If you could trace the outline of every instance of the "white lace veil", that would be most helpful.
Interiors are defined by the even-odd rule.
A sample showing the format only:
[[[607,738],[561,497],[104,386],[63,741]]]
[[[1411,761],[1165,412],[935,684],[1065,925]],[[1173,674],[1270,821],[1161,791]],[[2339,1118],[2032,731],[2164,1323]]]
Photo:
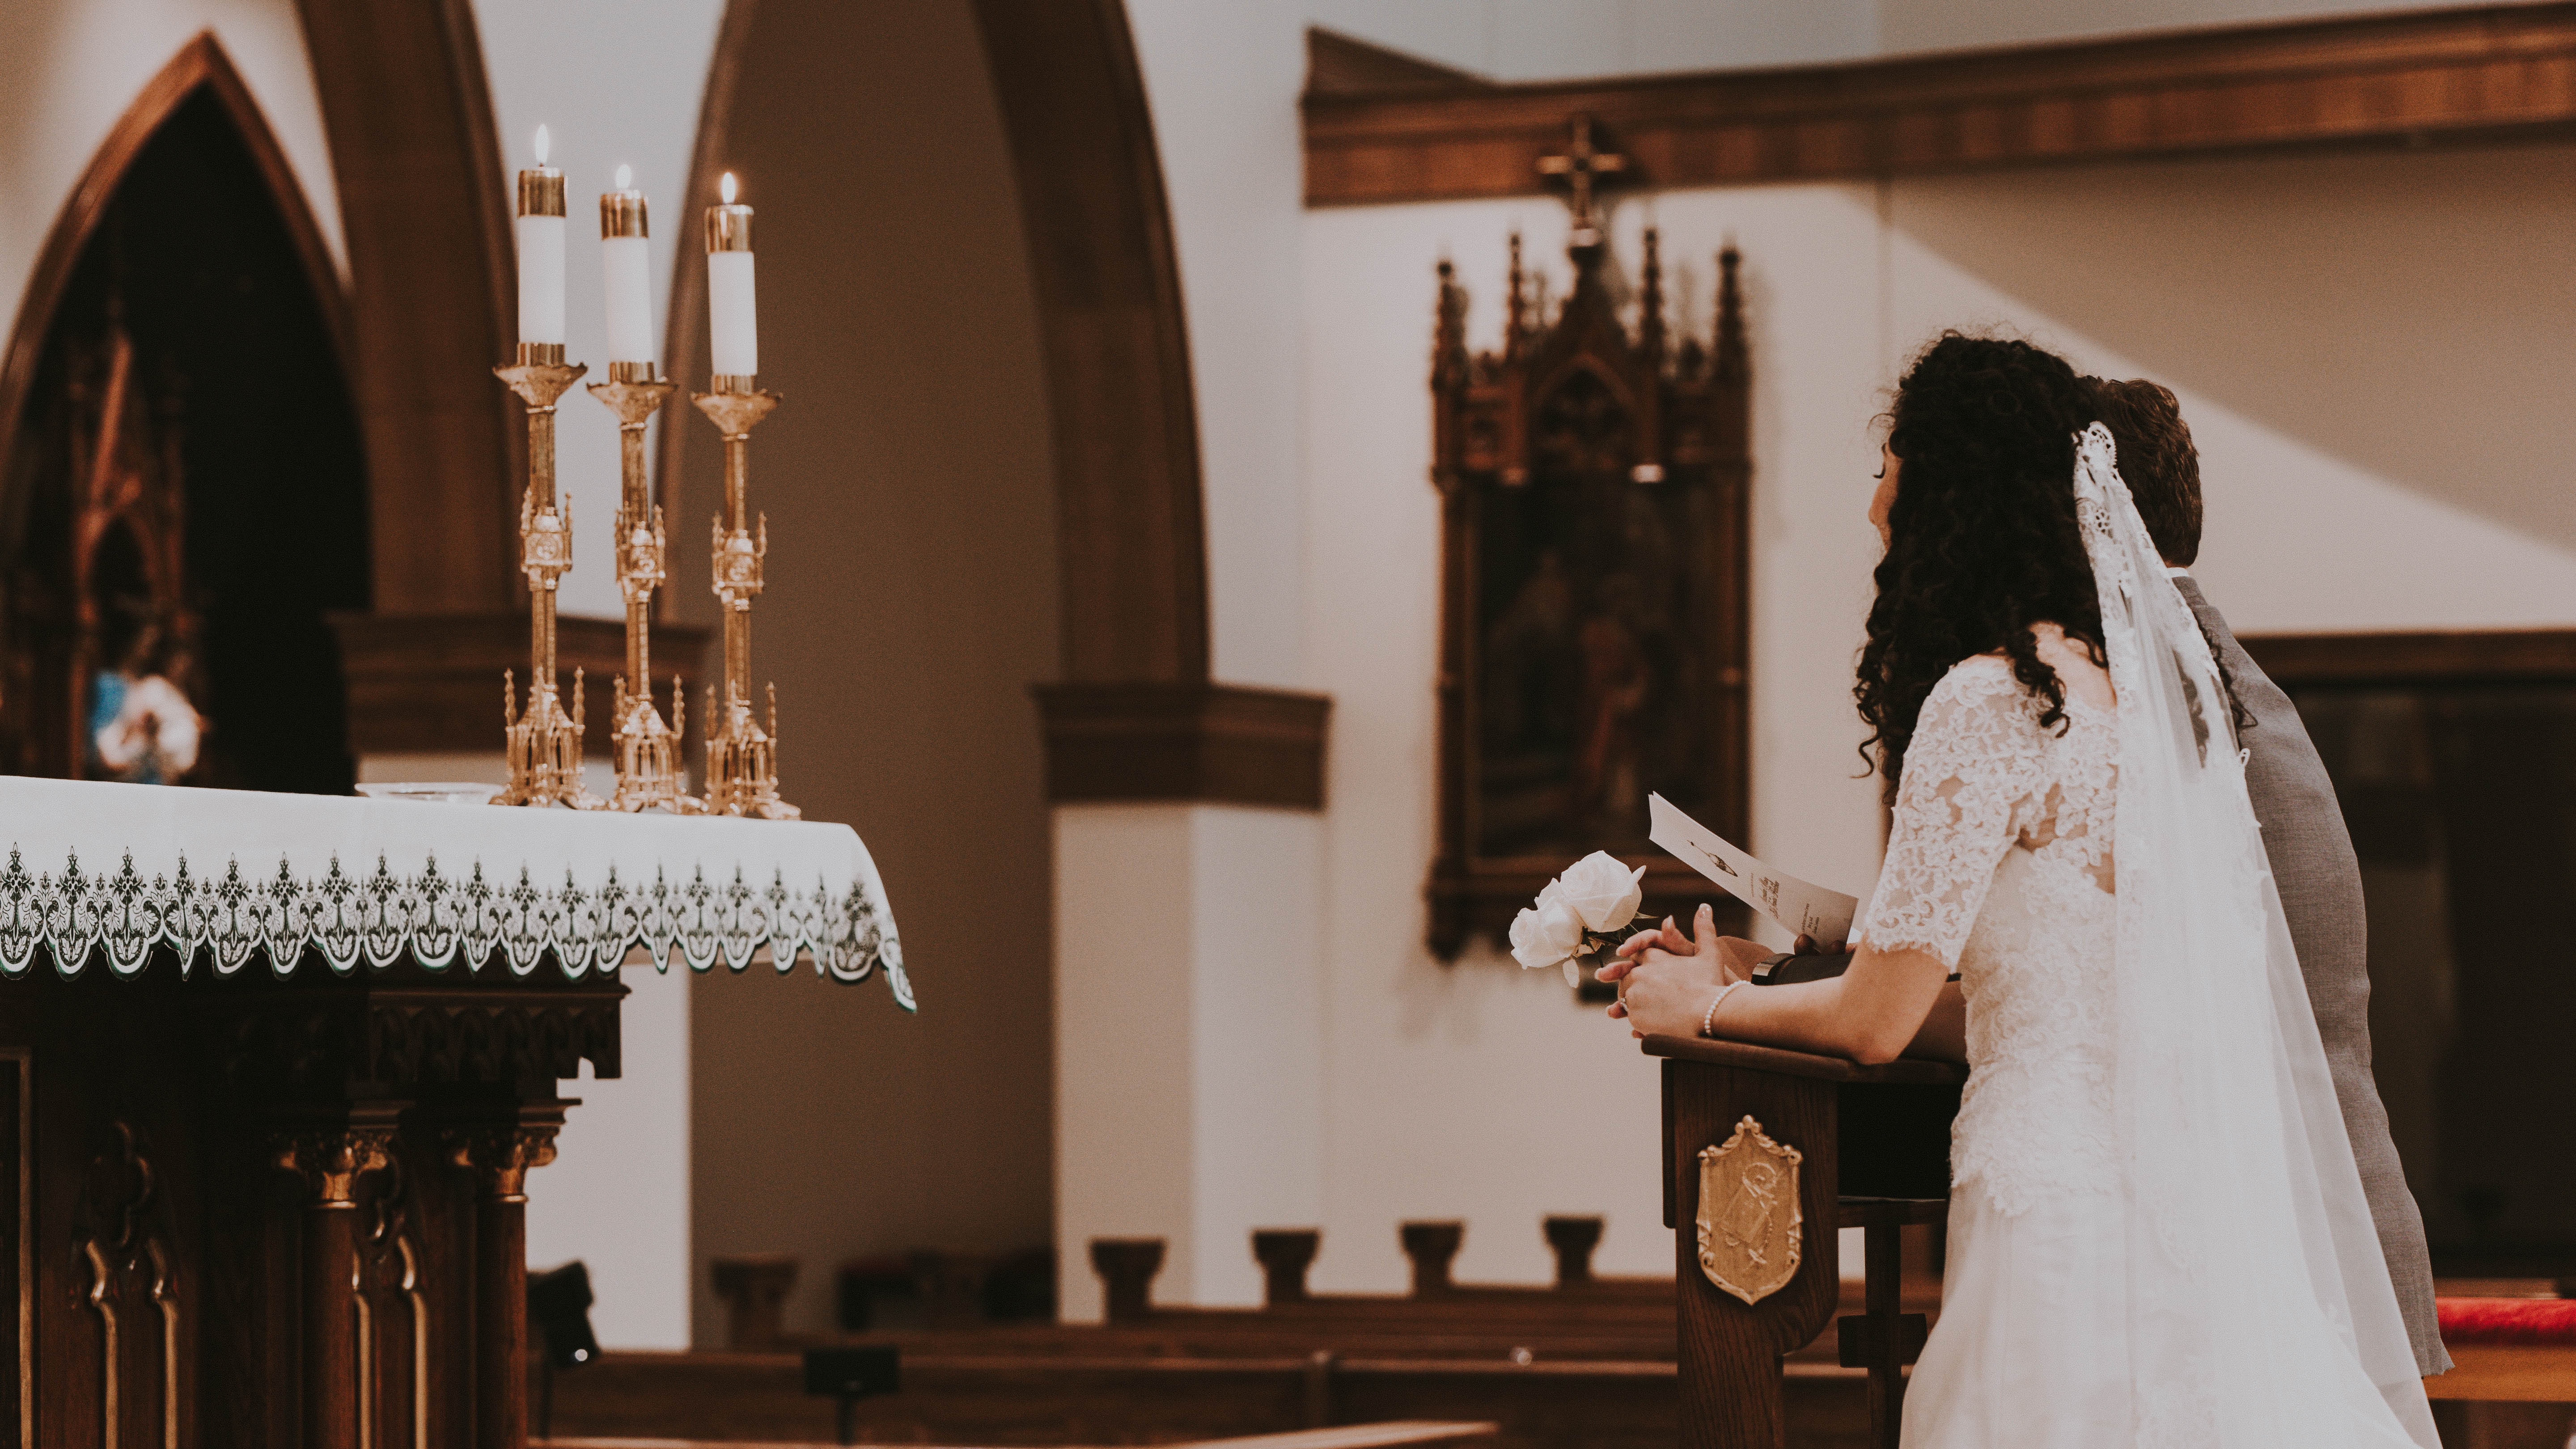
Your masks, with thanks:
[[[2080,523],[2097,582],[2120,729],[2115,852],[2117,915],[2114,1096],[2119,1150],[2131,1185],[2129,1317],[2141,1445],[2210,1449],[2343,1449],[2439,1445],[2365,1198],[2246,786],[2230,706],[2206,641],[2160,560],[2117,468],[2113,439],[2098,421],[2080,437],[2074,483]]]

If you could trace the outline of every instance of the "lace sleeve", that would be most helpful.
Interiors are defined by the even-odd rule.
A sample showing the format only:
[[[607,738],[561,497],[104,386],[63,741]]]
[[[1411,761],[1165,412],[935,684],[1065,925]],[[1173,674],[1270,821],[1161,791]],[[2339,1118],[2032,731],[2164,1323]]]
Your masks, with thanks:
[[[1928,696],[1907,749],[1885,862],[1864,918],[1864,938],[1881,949],[1917,948],[1932,951],[1946,968],[1955,969],[2004,854],[2017,837],[2030,806],[2045,798],[2046,755],[2042,738],[2018,684],[2008,671],[1979,658],[1956,667]]]

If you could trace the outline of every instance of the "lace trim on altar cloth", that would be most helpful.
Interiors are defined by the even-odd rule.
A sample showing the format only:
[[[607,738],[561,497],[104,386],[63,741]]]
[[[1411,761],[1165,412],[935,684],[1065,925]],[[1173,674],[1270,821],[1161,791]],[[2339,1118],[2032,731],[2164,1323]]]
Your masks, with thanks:
[[[194,873],[183,853],[172,876],[142,876],[129,853],[114,872],[90,872],[70,853],[60,873],[29,873],[14,845],[0,880],[0,972],[22,976],[45,947],[64,976],[77,976],[95,948],[119,977],[142,972],[156,946],[175,952],[186,975],[203,951],[221,976],[238,972],[255,952],[265,952],[278,976],[288,976],[308,948],[342,974],[363,962],[382,970],[408,955],[435,971],[461,960],[472,970],[497,957],[517,976],[530,976],[551,953],[568,979],[616,968],[638,946],[663,970],[676,952],[693,970],[744,969],[765,946],[783,974],[802,953],[826,976],[858,982],[882,967],[898,1005],[915,1007],[892,920],[857,881],[838,892],[818,877],[810,889],[791,885],[781,871],[757,886],[737,867],[730,880],[711,880],[702,864],[676,884],[658,867],[649,884],[622,880],[612,865],[598,886],[582,886],[568,870],[560,887],[539,884],[525,865],[510,878],[473,860],[461,875],[444,872],[433,855],[417,875],[394,873],[382,856],[366,875],[347,874],[335,854],[323,875],[300,878],[282,857],[273,875],[247,874],[230,858],[219,875]]]

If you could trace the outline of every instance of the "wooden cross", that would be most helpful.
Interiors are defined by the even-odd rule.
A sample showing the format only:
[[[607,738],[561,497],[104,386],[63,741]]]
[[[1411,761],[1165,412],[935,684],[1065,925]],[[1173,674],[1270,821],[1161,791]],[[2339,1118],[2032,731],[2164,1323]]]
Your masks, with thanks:
[[[1572,121],[1572,143],[1566,154],[1542,156],[1536,163],[1543,176],[1563,178],[1570,189],[1569,203],[1577,232],[1597,230],[1596,187],[1603,179],[1626,172],[1629,158],[1619,152],[1597,150],[1593,141],[1593,118],[1581,114]]]

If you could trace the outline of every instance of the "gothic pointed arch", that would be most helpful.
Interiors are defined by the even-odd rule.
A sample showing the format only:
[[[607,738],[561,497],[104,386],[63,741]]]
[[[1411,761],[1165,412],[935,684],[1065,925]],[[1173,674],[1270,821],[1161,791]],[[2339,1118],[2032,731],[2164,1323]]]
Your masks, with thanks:
[[[341,364],[348,359],[350,326],[347,297],[323,236],[280,143],[217,37],[208,30],[193,37],[144,85],[110,130],[59,213],[36,258],[0,363],[0,461],[10,457],[20,413],[33,378],[40,350],[81,253],[105,217],[111,197],[147,143],[182,105],[201,94],[220,107],[249,151],[287,229]]]
[[[347,789],[352,775],[337,654],[324,616],[368,605],[368,472],[346,370],[350,330],[340,278],[276,138],[215,37],[199,34],[153,76],[111,129],[49,231],[0,362],[0,770],[323,792]]]

